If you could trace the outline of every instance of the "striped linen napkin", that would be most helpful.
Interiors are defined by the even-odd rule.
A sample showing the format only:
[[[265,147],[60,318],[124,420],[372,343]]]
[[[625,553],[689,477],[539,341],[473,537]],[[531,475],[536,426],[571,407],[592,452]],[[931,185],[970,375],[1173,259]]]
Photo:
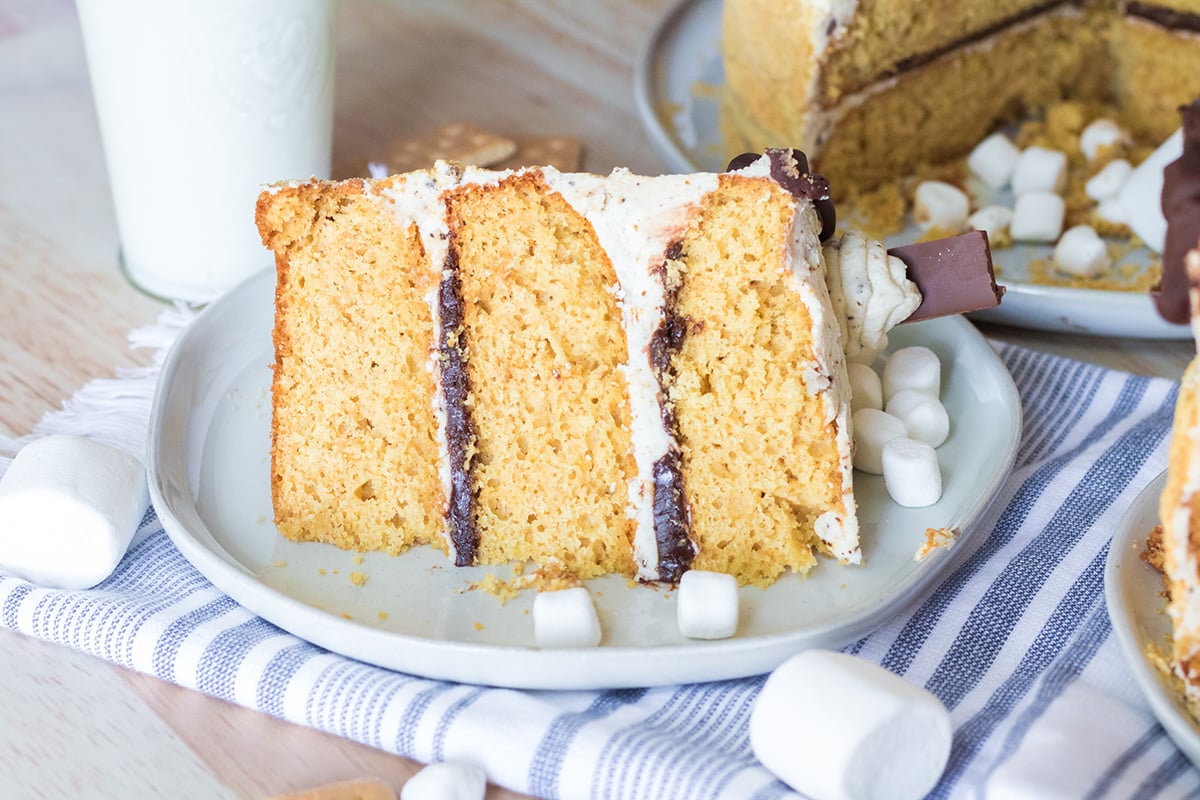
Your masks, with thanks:
[[[1164,468],[1177,384],[1137,377],[1005,345],[998,349],[1021,389],[1025,427],[1015,470],[980,523],[990,532],[972,537],[940,584],[917,606],[846,649],[933,691],[949,707],[956,732],[950,762],[932,797],[1040,798],[1177,797],[1200,795],[1200,775],[1166,737],[1139,694],[1112,633],[1104,602],[1103,573],[1110,536],[1135,495]],[[111,578],[92,591],[49,591],[0,572],[0,614],[3,625],[236,703],[426,762],[453,758],[475,762],[498,784],[544,798],[780,798],[797,796],[755,761],[748,744],[747,719],[764,677],[687,686],[594,692],[527,692],[442,683],[371,667],[310,645],[244,610],[195,571],[170,542],[152,511],[148,511],[125,559]],[[92,383],[41,423],[33,435],[76,432],[142,453],[156,368]],[[163,350],[185,320],[178,314],[132,336],[133,344]]]

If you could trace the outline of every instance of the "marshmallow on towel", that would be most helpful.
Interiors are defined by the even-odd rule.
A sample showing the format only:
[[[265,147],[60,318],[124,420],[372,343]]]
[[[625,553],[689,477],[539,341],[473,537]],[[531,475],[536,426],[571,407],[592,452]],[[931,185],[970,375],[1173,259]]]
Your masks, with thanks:
[[[486,793],[486,777],[483,771],[475,765],[460,762],[444,761],[426,766],[410,778],[401,789],[400,800],[483,800]]]
[[[1130,139],[1129,134],[1115,122],[1109,119],[1098,119],[1086,126],[1080,136],[1080,148],[1089,163],[1096,158],[1102,148],[1128,143]]]
[[[952,728],[947,710],[933,694],[864,659],[839,652],[808,650],[788,659],[768,677],[751,711],[749,734],[752,751],[761,763],[792,788],[814,800],[916,800],[926,795],[937,783],[948,760],[952,741]]]
[[[959,233],[964,229],[970,208],[970,201],[966,194],[952,184],[939,181],[925,181],[918,185],[915,192],[913,216],[915,224],[923,230],[934,229],[951,233]]]
[[[1090,198],[1099,202],[1117,196],[1124,184],[1133,172],[1133,167],[1129,162],[1123,159],[1115,159],[1090,178],[1085,185],[1085,192]]]
[[[863,408],[882,409],[883,405],[882,386],[880,377],[873,368],[866,364],[851,361],[847,366],[849,380],[851,391],[851,408],[853,412]]]
[[[89,589],[109,576],[121,560],[150,502],[144,467],[137,458],[117,448],[79,436],[53,435],[29,443],[18,453],[0,482],[0,566],[39,585],[65,589]]]
[[[1013,193],[1018,196],[1031,192],[1040,192],[1061,193],[1066,184],[1068,160],[1066,155],[1059,151],[1032,145],[1023,151],[1015,166],[1011,181]]]
[[[968,168],[993,190],[1002,189],[1009,184],[1021,152],[1009,138],[1000,132],[987,137],[972,150],[967,159]]]
[[[943,444],[948,437],[950,424],[948,413],[938,398],[925,391],[906,389],[894,393],[887,404],[885,411],[898,418],[904,423],[908,437],[928,443],[935,448]]]
[[[585,587],[574,587],[557,591],[539,592],[534,599],[533,608],[534,635],[537,646],[544,649],[553,648],[594,647],[601,642],[601,629],[591,596]]]
[[[926,507],[937,502],[942,495],[942,483],[940,469],[935,450],[929,443],[906,437],[898,437],[887,442],[882,449],[882,471],[886,488],[891,499],[899,505],[912,508]]]
[[[1106,243],[1101,239],[1093,228],[1087,225],[1078,225],[1064,232],[1053,251],[1053,261],[1059,270],[1082,277],[1091,277],[1101,274],[1111,266],[1111,262]]]
[[[903,422],[892,415],[880,410],[865,407],[853,413],[852,424],[854,440],[853,467],[863,472],[878,475],[883,473],[882,454],[884,445],[893,438],[907,436],[907,431]]]
[[[889,401],[897,392],[908,389],[926,392],[935,398],[940,396],[941,370],[941,362],[935,352],[925,346],[911,346],[897,350],[889,356],[884,366],[882,380],[884,398]]]
[[[1012,210],[1005,206],[991,205],[979,209],[968,217],[967,224],[971,229],[984,231],[988,236],[989,240],[995,239],[998,234],[1009,227],[1012,217]]]
[[[1065,215],[1065,203],[1059,195],[1049,192],[1037,191],[1019,195],[1016,200],[1009,229],[1013,239],[1017,241],[1049,243],[1055,241],[1061,233]]]
[[[677,623],[680,633],[689,638],[704,639],[721,639],[731,637],[737,630],[739,614],[739,601],[737,581],[732,575],[700,570],[689,570],[682,575],[677,592]]]

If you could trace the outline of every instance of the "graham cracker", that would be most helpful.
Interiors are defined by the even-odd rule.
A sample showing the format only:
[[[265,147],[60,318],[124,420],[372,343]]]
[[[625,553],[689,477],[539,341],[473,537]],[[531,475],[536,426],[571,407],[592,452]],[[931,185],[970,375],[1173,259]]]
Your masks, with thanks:
[[[367,177],[369,163],[379,163],[385,166],[388,173],[394,174],[429,168],[439,159],[484,167],[491,166],[515,153],[518,147],[514,140],[488,132],[469,123],[459,122],[433,129],[414,137],[406,137],[394,140],[369,156],[362,156],[339,165],[335,172],[337,177]]]
[[[562,172],[576,172],[581,170],[583,147],[581,139],[569,136],[515,136],[516,152],[493,165],[495,169],[513,169],[529,166],[551,166]]]
[[[344,781],[274,797],[270,800],[396,800],[396,794],[392,787],[380,779],[367,778]]]

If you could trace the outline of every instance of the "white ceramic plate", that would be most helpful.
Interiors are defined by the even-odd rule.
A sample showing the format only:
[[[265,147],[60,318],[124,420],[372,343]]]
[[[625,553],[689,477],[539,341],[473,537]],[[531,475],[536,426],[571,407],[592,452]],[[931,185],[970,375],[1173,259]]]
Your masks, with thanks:
[[[943,398],[955,430],[939,451],[945,482],[942,501],[926,509],[904,509],[889,501],[879,476],[857,476],[865,567],[845,567],[823,560],[806,579],[789,575],[767,590],[741,589],[741,622],[736,638],[713,642],[689,641],[676,632],[674,593],[611,576],[589,582],[605,633],[599,649],[542,652],[533,647],[530,591],[503,605],[492,595],[466,588],[489,573],[509,579],[510,568],[454,568],[438,551],[420,547],[398,557],[368,552],[361,559],[328,545],[283,540],[271,522],[268,464],[274,275],[264,271],[207,308],[179,339],[164,362],[152,416],[148,460],[153,503],[169,536],[200,572],[248,609],[309,641],[360,660],[429,677],[504,686],[554,689],[640,686],[723,679],[766,672],[803,647],[843,645],[864,634],[917,597],[947,565],[949,550],[937,550],[918,564],[913,557],[928,528],[960,528],[960,540],[979,534],[971,526],[1012,466],[1020,429],[1020,403],[1009,374],[985,340],[964,319],[952,318],[904,326],[892,333],[894,347],[917,343],[932,347],[943,360]],[[354,571],[368,577],[363,587],[351,583]]]
[[[640,115],[654,145],[672,172],[723,171],[728,159],[720,134],[718,92],[725,80],[721,56],[721,0],[685,0],[662,18],[642,53],[635,75],[635,95]],[[1009,290],[999,307],[973,315],[980,320],[1042,330],[1133,338],[1187,339],[1192,336],[1188,325],[1173,325],[1161,319],[1146,293],[1077,289],[1028,283],[1028,262],[1033,257],[1048,258],[1050,247],[1015,247],[997,251],[994,256],[1000,270],[999,281]],[[891,239],[890,244],[908,243],[919,236],[914,229]],[[1148,260],[1147,252],[1132,252],[1125,258],[1133,262]]]
[[[1171,679],[1152,664],[1147,654],[1152,646],[1165,653],[1169,644],[1170,622],[1166,612],[1162,576],[1139,558],[1147,535],[1159,522],[1158,501],[1166,482],[1165,471],[1142,491],[1127,511],[1112,539],[1106,564],[1105,585],[1106,606],[1118,641],[1135,679],[1159,721],[1172,739],[1195,765],[1200,766],[1200,726],[1189,713],[1181,692]]]

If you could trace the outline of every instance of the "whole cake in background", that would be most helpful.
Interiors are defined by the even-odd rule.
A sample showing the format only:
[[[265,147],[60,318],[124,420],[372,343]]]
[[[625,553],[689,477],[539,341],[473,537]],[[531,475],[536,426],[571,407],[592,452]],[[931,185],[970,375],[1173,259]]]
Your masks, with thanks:
[[[917,166],[962,156],[998,126],[1066,98],[1111,103],[1128,129],[1150,143],[1164,139],[1178,125],[1175,109],[1195,96],[1194,76],[1200,72],[1200,2],[1171,0],[1143,2],[1025,0],[932,2],[919,5],[873,0],[822,0],[818,2],[769,2],[765,0],[725,0],[722,37],[726,83],[722,99],[722,127],[730,153],[795,142],[812,156],[814,164],[839,189],[867,188],[914,171]]]
[[[1160,501],[1163,569],[1168,583],[1168,609],[1172,624],[1172,667],[1184,683],[1186,694],[1194,708],[1200,701],[1200,358],[1192,360],[1183,376],[1177,402],[1169,457],[1168,480]],[[1184,148],[1182,156],[1165,169],[1162,204],[1168,223],[1163,282],[1154,299],[1161,313],[1170,320],[1190,313],[1194,336],[1200,345],[1200,100],[1183,109]]]
[[[688,567],[730,573],[747,584],[768,585],[785,572],[809,570],[820,553],[850,564],[861,560],[851,472],[851,437],[843,336],[863,338],[863,320],[902,320],[921,302],[901,263],[878,249],[858,247],[863,264],[840,259],[840,303],[854,305],[850,326],[831,306],[820,239],[833,234],[833,213],[824,179],[809,174],[803,157],[780,149],[728,173],[641,177],[620,169],[607,177],[536,168],[497,173],[448,163],[382,180],[280,184],[263,193],[258,205],[258,227],[277,260],[272,442],[272,490],[277,527],[287,538],[396,553],[421,543],[441,548],[459,565],[528,562],[580,578],[615,572],[644,580],[676,580]],[[890,277],[899,281],[878,293],[890,308],[865,308],[871,284]]]

